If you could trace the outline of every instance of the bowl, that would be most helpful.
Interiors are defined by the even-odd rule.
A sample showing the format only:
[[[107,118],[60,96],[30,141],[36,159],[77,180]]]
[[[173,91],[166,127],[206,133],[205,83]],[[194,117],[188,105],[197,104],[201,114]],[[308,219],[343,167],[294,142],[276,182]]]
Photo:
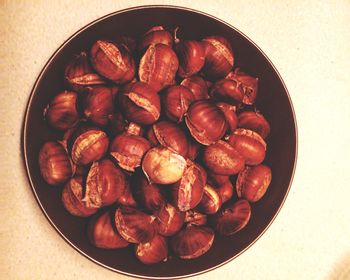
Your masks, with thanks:
[[[70,37],[52,56],[46,64],[35,83],[28,102],[22,130],[22,151],[29,182],[35,197],[44,214],[55,229],[74,249],[97,264],[116,272],[135,277],[150,278],[176,278],[199,274],[218,267],[234,259],[253,244],[265,231],[275,218],[285,200],[290,187],[296,163],[297,149],[297,129],[293,107],[287,90],[280,76],[270,60],[248,37],[232,26],[210,15],[186,8],[170,6],[145,6],[127,9],[110,14],[89,24]],[[272,130],[267,140],[268,148],[265,163],[272,168],[273,178],[267,193],[259,202],[252,204],[252,216],[248,225],[238,233],[229,237],[217,236],[210,251],[198,259],[190,260],[170,259],[166,262],[150,266],[143,264],[136,260],[130,247],[117,250],[105,250],[92,247],[85,234],[88,219],[71,216],[63,207],[60,197],[62,188],[49,186],[41,177],[38,162],[38,151],[45,141],[56,139],[61,134],[49,129],[43,118],[42,111],[56,93],[65,88],[63,77],[64,68],[73,56],[84,50],[88,50],[94,41],[101,38],[112,39],[120,35],[127,35],[137,38],[151,27],[157,25],[162,25],[169,30],[173,30],[178,26],[183,38],[199,39],[209,35],[221,35],[228,39],[232,46],[235,54],[235,64],[248,73],[259,78],[259,89],[256,105],[270,123]]]

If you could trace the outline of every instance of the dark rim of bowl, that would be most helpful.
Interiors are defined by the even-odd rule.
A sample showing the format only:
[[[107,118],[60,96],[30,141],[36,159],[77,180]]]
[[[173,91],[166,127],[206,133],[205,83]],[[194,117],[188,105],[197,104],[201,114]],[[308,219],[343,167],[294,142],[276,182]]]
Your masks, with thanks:
[[[90,260],[99,265],[112,271],[128,276],[146,279],[176,279],[198,275],[211,271],[226,264],[239,256],[251,247],[266,231],[277,217],[289,193],[293,180],[297,164],[298,146],[298,134],[296,117],[292,101],[287,88],[281,76],[272,62],[262,50],[248,37],[238,29],[226,22],[214,16],[204,12],[185,7],[170,5],[144,5],[124,9],[108,14],[93,21],[81,28],[72,35],[53,53],[44,66],[34,84],[26,106],[24,121],[22,125],[21,148],[24,166],[26,170],[27,177],[37,202],[45,216],[53,227],[60,235],[64,240],[81,254]],[[28,116],[30,107],[39,82],[45,73],[47,68],[51,63],[54,57],[76,36],[93,25],[110,17],[130,11],[144,9],[151,9],[154,8],[163,8],[193,12],[213,19],[229,27],[249,41],[266,59],[275,71],[285,90],[292,112],[294,124],[295,138],[295,152],[294,163],[290,181],[285,195],[279,207],[271,220],[261,233],[244,249],[229,259],[215,266],[193,273],[184,275],[165,277],[161,277],[145,276],[126,272],[108,266],[98,261],[82,251],[78,248],[58,229],[45,210],[36,192],[29,170],[28,165],[26,144],[27,142],[26,136]]]

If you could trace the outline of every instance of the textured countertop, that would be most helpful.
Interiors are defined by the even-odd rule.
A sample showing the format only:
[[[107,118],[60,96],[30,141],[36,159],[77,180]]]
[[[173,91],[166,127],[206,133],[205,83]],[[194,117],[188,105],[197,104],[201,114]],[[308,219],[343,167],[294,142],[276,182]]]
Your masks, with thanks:
[[[69,36],[88,23],[111,12],[133,6],[149,4],[173,4],[197,9],[213,15],[235,26],[253,40],[270,58],[282,76],[289,90],[297,117],[299,138],[299,147],[297,168],[290,193],[279,215],[264,235],[248,250],[235,260],[215,270],[192,279],[350,279],[350,175],[348,162],[350,158],[350,81],[349,77],[350,61],[350,2],[345,0],[331,1],[231,1],[225,0],[207,1],[119,1],[0,1],[0,32],[1,36],[0,55],[0,183],[0,279],[128,279],[128,277],[112,272],[93,263],[78,253],[61,238],[45,218],[34,198],[27,180],[20,152],[21,129],[25,108],[33,85],[39,73],[52,54]]]

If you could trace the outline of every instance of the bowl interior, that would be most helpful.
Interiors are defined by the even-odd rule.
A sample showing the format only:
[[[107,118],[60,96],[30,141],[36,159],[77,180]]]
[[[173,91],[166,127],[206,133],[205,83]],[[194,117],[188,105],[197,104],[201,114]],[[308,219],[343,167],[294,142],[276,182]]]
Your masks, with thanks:
[[[123,11],[112,14],[87,26],[74,35],[52,56],[35,84],[28,104],[23,133],[23,149],[28,176],[34,193],[44,213],[59,233],[73,246],[80,252],[94,261],[110,269],[134,276],[151,277],[177,277],[202,272],[222,264],[236,256],[248,247],[264,232],[279,210],[287,194],[294,170],[296,155],[296,126],[292,106],[287,92],[278,74],[264,54],[248,39],[237,30],[213,17],[195,11],[174,7],[143,7]],[[131,246],[125,249],[115,250],[106,250],[98,249],[92,246],[85,235],[87,220],[71,216],[64,210],[60,199],[62,187],[52,187],[46,184],[41,177],[37,160],[39,149],[45,141],[57,139],[61,135],[49,129],[42,116],[43,110],[56,93],[64,89],[63,74],[65,66],[73,56],[84,50],[88,51],[93,42],[98,39],[114,39],[122,35],[138,38],[147,30],[154,25],[163,25],[168,31],[179,27],[178,37],[185,38],[200,39],[208,35],[221,35],[229,40],[235,53],[235,65],[250,74],[259,78],[259,89],[257,101],[257,107],[271,124],[271,133],[267,140],[268,150],[265,163],[272,168],[273,178],[267,193],[258,203],[252,204],[252,217],[247,227],[235,235],[228,237],[217,237],[211,250],[199,259],[183,261],[174,257],[167,262],[150,266],[139,263],[134,257]]]

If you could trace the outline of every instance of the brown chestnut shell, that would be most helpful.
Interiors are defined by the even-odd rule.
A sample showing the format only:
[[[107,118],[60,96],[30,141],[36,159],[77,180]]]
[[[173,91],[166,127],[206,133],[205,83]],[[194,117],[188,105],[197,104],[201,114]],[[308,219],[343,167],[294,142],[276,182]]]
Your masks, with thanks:
[[[208,92],[208,87],[207,82],[201,77],[196,75],[184,79],[181,81],[181,85],[187,87],[192,93],[194,97],[194,100],[208,99],[210,98]]]
[[[272,173],[270,168],[265,165],[261,164],[256,166],[247,166],[244,170],[239,173],[237,178],[236,185],[237,194],[239,198],[243,198],[251,202],[255,202],[259,200],[263,197],[267,190],[269,186],[272,179]]]
[[[158,233],[164,236],[171,236],[178,232],[181,228],[184,222],[185,217],[185,213],[181,212],[175,208],[172,204],[168,203],[167,203],[153,214],[156,216],[157,227],[158,229]]]
[[[116,229],[114,223],[111,211],[107,211],[99,215],[94,216],[90,221],[88,227],[88,233],[89,241],[95,246],[99,248],[108,249],[114,249],[125,248],[130,244],[126,240],[122,238]]]
[[[201,200],[197,207],[200,212],[207,214],[213,214],[217,212],[220,208],[222,204],[222,200],[221,197],[215,188],[208,184],[206,184],[203,189],[203,195]]]
[[[58,142],[49,141],[49,142],[44,143],[39,152],[38,160],[39,164],[40,171],[43,178],[48,184],[53,185],[59,185],[66,182],[73,175],[73,171],[72,164],[66,150],[62,144]]]
[[[240,128],[243,128],[251,130],[257,133],[264,139],[269,135],[270,131],[270,126],[268,122],[262,114],[258,112],[252,111],[244,111],[238,115],[238,122],[237,126]]]
[[[135,245],[135,254],[138,260],[139,259],[142,263],[147,264],[153,264],[158,263],[162,261],[166,261],[168,256],[168,248],[167,239],[164,237],[160,235],[155,235],[151,240],[145,243],[140,243]]]
[[[154,26],[143,35],[140,40],[138,48],[141,52],[145,49],[149,47],[150,45],[161,44],[167,45],[172,48],[173,42],[173,38],[170,32],[166,31],[163,26]]]
[[[236,106],[223,102],[220,102],[216,103],[216,106],[220,108],[224,114],[229,128],[229,131],[233,132],[237,127],[238,119],[237,120],[236,110]]]
[[[247,200],[241,199],[227,206],[222,209],[210,219],[210,223],[216,231],[223,235],[228,236],[233,234],[243,229],[248,223],[250,219],[251,215],[251,208],[249,203]]]
[[[177,256],[182,259],[192,259],[197,258],[201,256],[207,252],[211,247],[213,243],[215,236],[214,232],[211,228],[204,226],[187,225],[187,227],[183,229],[178,233],[172,237],[171,241],[171,245],[172,249]]]
[[[213,83],[215,84],[211,87],[210,94],[210,95],[214,100],[228,102],[236,105],[242,103],[242,102],[244,98],[244,92],[239,83],[234,80],[227,79],[223,79]]]
[[[192,40],[186,40],[176,44],[175,49],[177,56],[179,60],[179,64],[178,75],[183,78],[189,77],[199,72],[203,68],[205,60],[205,50],[203,42]]]
[[[199,212],[195,210],[192,209],[185,212],[185,223],[198,226],[205,225],[207,222],[207,215]]]

